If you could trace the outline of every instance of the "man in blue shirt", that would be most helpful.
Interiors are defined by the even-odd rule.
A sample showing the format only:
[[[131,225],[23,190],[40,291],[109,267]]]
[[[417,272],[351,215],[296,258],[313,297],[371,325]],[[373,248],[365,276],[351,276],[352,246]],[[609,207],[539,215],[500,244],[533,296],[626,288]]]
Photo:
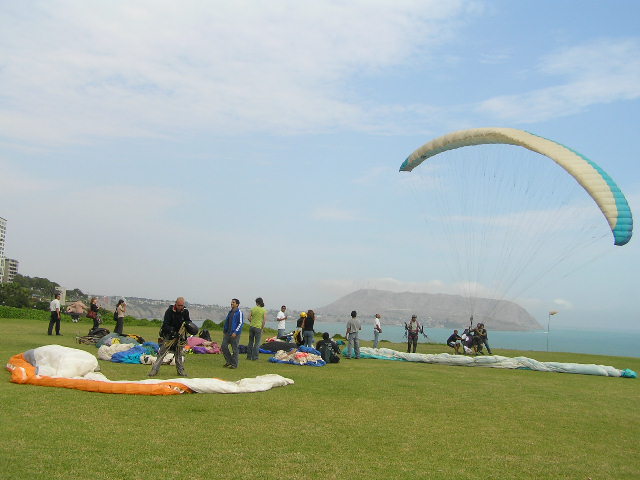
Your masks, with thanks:
[[[223,339],[221,349],[226,361],[224,367],[234,369],[238,367],[239,341],[243,326],[244,320],[243,312],[239,308],[240,303],[239,300],[235,298],[231,300],[231,308],[225,320],[223,330]],[[229,349],[230,344],[233,351],[232,355]]]

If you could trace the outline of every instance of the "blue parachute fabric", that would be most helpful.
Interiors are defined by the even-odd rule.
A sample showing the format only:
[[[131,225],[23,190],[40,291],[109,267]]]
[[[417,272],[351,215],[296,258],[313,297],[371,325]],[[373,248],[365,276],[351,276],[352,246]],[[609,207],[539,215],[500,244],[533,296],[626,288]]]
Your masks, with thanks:
[[[321,356],[321,352],[320,352],[313,347],[302,346],[298,347],[298,349],[299,352],[308,353],[316,355]]]
[[[115,353],[111,358],[111,362],[118,363],[139,364],[141,355],[147,354],[147,350],[140,345],[137,345],[128,350],[120,352]]]
[[[150,355],[154,355],[154,356],[158,353],[159,349],[159,344],[155,342],[144,342],[141,346],[145,349],[145,353]]]
[[[623,370],[622,371],[622,375],[620,376],[627,378],[637,378],[637,373],[634,371],[630,369],[625,369]]]

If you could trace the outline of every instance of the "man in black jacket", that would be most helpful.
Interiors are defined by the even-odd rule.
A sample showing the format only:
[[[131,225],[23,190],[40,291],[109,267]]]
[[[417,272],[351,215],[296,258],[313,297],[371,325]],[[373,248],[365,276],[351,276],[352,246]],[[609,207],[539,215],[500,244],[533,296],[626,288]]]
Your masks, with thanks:
[[[338,346],[336,342],[331,339],[328,332],[323,332],[323,340],[319,341],[316,345],[316,349],[320,352],[323,359],[326,363],[338,363],[340,360],[340,351]]]
[[[186,340],[188,335],[196,334],[198,330],[197,326],[191,322],[188,311],[185,307],[185,301],[183,297],[178,297],[174,305],[169,307],[165,313],[163,323],[160,332],[160,337],[162,337],[162,342],[156,359],[148,376],[156,376],[162,363],[164,357],[170,350],[174,355],[178,376],[187,376],[184,369],[184,364],[183,349],[186,344]]]

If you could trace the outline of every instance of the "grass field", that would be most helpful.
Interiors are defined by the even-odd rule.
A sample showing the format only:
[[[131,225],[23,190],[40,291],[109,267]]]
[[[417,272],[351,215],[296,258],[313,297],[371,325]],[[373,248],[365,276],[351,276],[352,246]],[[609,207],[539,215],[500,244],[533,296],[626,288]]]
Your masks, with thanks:
[[[418,478],[441,479],[640,479],[638,444],[640,437],[640,380],[525,371],[444,366],[376,360],[343,360],[339,364],[318,368],[268,363],[266,354],[257,363],[241,359],[238,370],[224,369],[222,355],[191,355],[185,361],[189,376],[234,380],[266,373],[277,373],[295,380],[295,384],[261,393],[232,395],[200,394],[159,397],[98,394],[65,389],[11,384],[6,370],[0,388],[1,415],[0,420],[0,478],[5,479],[188,479]],[[51,342],[96,353],[96,347],[75,344],[75,333],[87,334],[89,323],[62,323],[63,337],[47,337],[45,320],[0,319],[0,355],[6,360],[13,355]],[[640,371],[640,358],[629,358],[541,352],[525,352],[537,360],[604,364]],[[103,373],[112,380],[145,379],[149,366],[116,364],[100,361]],[[154,340],[157,327],[137,326],[124,330]],[[419,345],[419,353],[437,353],[447,351],[443,345]],[[159,378],[175,378],[175,367],[163,366]],[[495,353],[512,357],[524,353],[498,349]],[[385,344],[402,351],[403,345]]]

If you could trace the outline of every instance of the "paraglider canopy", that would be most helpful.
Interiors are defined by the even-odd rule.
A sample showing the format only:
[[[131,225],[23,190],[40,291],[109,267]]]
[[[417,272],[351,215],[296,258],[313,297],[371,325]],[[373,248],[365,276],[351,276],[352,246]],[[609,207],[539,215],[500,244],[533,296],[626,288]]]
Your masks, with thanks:
[[[512,128],[489,127],[456,131],[434,139],[416,150],[403,162],[400,171],[411,171],[427,159],[446,151],[468,146],[488,144],[507,144],[520,146],[543,155],[554,161],[572,176],[588,193],[598,206],[608,222],[614,237],[615,245],[625,245],[631,239],[633,227],[632,214],[625,197],[611,177],[599,166],[584,156],[567,147],[553,141],[528,132]]]

